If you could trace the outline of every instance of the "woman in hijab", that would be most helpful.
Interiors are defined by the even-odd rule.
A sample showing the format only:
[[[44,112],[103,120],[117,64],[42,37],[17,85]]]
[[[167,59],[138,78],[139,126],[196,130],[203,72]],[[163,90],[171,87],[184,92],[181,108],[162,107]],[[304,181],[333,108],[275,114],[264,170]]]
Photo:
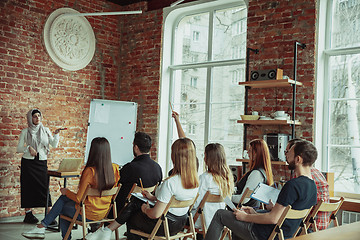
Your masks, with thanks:
[[[22,130],[17,148],[17,153],[23,153],[21,161],[21,172],[20,176],[21,188],[21,208],[25,208],[26,214],[24,220],[25,223],[30,223],[34,224],[38,222],[38,220],[32,213],[31,208],[38,207],[46,207],[46,196],[48,188],[47,165],[47,156],[49,152],[49,144],[53,147],[57,147],[59,140],[59,135],[60,129],[56,129],[54,137],[48,128],[44,127],[42,123],[41,124],[42,115],[39,109],[32,109],[27,114],[27,118],[28,128]],[[49,196],[49,206],[51,206],[51,201]]]

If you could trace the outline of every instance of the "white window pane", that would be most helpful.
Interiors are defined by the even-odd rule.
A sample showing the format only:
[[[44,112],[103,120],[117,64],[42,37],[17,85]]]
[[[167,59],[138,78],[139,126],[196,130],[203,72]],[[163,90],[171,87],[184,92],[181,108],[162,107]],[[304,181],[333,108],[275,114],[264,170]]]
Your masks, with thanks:
[[[334,56],[330,57],[329,65],[331,84],[331,98],[360,98],[360,54],[355,54],[353,55],[346,55]]]
[[[358,0],[355,1],[351,0],[335,0],[333,3],[332,26],[331,35],[331,48],[350,47],[360,46],[360,1]]]
[[[200,14],[194,15],[184,17],[179,23],[175,33],[174,56],[174,64],[181,64],[202,62],[207,61],[208,55],[208,42],[209,20],[209,13],[204,13]]]
[[[330,106],[330,116],[329,139],[329,143],[335,145],[360,145],[359,137],[360,135],[359,127],[360,121],[360,100],[338,100],[336,101],[331,101]],[[333,160],[336,161],[336,159]]]
[[[213,60],[221,60],[241,58],[245,57],[243,53],[245,52],[246,46],[246,20],[247,12],[246,8],[230,8],[222,10],[219,10],[214,13],[214,26],[213,49]],[[240,11],[233,11],[238,10]]]
[[[359,180],[359,173],[360,175],[359,168],[360,148],[338,147],[330,147],[329,153],[330,159],[329,168],[329,172],[335,172],[335,191],[354,193],[359,193],[360,189]]]
[[[219,67],[213,68],[212,85],[212,102],[220,102],[239,101],[243,101],[244,99],[245,88],[237,83],[245,80],[244,71],[245,66],[233,65],[234,66]]]
[[[237,141],[241,142],[243,137],[242,134],[243,128],[242,124],[236,123],[242,113],[244,108],[244,102],[239,102],[236,103],[211,104],[210,137],[211,141]],[[237,156],[241,156],[241,152],[239,152]]]

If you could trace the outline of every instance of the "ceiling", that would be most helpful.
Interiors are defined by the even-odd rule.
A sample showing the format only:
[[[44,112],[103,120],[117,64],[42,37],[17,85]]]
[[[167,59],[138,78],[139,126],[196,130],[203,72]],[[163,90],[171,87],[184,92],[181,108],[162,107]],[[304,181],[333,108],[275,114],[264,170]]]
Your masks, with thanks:
[[[148,11],[159,9],[170,6],[171,3],[176,2],[176,0],[107,0],[110,2],[117,4],[121,6],[125,6],[136,3],[141,2],[147,2],[148,4]],[[184,3],[187,2],[195,1],[193,0],[186,0],[182,2]]]

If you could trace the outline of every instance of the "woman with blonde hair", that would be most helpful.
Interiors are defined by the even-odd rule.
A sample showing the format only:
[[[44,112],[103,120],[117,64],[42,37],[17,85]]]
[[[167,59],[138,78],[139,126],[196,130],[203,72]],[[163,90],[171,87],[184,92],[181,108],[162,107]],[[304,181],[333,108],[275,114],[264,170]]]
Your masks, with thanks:
[[[154,195],[146,191],[142,192],[144,196],[151,201],[156,202],[154,207],[150,207],[149,204],[135,198],[132,198],[131,202],[120,212],[118,218],[107,227],[98,229],[95,233],[90,234],[85,238],[88,240],[100,239],[105,240],[110,240],[112,232],[123,224],[127,223],[127,240],[137,240],[142,238],[140,236],[130,233],[130,229],[136,229],[147,233],[151,233],[159,218],[169,202],[172,196],[181,201],[189,200],[195,198],[197,194],[199,185],[199,179],[197,174],[195,148],[191,140],[187,138],[180,138],[175,141],[171,148],[171,159],[174,166],[171,176],[164,180],[162,184],[157,188]],[[170,235],[174,235],[183,229],[186,223],[188,215],[187,216],[188,207],[184,208],[171,208],[167,214],[169,227]],[[164,236],[163,228],[161,225],[157,234]]]
[[[225,198],[227,196],[231,196],[234,187],[233,178],[232,174],[228,166],[226,161],[226,157],[224,148],[221,144],[217,143],[210,143],[205,147],[205,151],[204,158],[206,170],[200,177],[199,196],[193,208],[195,212],[207,191],[210,191],[210,193],[216,195],[220,195]],[[208,227],[215,213],[219,209],[225,209],[225,202],[217,203],[212,203],[206,202],[203,209],[205,218],[205,226]],[[201,228],[201,219],[199,218],[195,224],[195,228]]]
[[[270,186],[274,184],[269,149],[267,143],[262,139],[255,139],[250,142],[248,151],[250,160],[248,172],[244,175],[236,185],[237,189],[236,195],[233,194],[232,201],[238,203],[241,198],[244,191],[247,187],[251,190],[254,190],[257,185],[261,182],[266,184]],[[244,205],[246,206],[257,207],[261,204],[254,199],[250,199]]]

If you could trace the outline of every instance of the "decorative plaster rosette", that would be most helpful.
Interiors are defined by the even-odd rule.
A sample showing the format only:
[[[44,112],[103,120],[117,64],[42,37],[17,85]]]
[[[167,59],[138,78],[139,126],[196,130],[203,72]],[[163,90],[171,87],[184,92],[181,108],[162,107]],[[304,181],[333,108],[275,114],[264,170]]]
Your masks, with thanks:
[[[51,13],[46,22],[43,33],[46,50],[51,58],[57,65],[66,70],[75,71],[86,67],[93,58],[95,51],[95,38],[93,30],[90,24],[84,16],[64,16],[64,13],[80,13],[72,8],[60,8]]]

